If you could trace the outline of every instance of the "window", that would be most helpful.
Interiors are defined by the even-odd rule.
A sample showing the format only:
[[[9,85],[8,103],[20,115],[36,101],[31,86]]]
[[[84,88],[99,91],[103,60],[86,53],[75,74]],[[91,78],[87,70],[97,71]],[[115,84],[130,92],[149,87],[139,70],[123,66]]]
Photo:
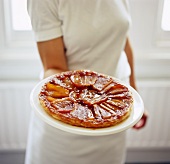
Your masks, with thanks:
[[[156,37],[157,46],[162,47],[170,47],[170,0],[159,0],[158,9],[158,14],[157,18],[158,18],[157,22],[157,26]]]
[[[27,0],[0,0],[0,51],[0,60],[13,59],[19,60],[24,59],[33,59],[37,58],[37,50],[33,32],[32,32],[30,19],[27,12]]]
[[[29,17],[27,13],[27,0],[3,0],[4,10],[4,14],[3,12],[4,17],[5,41],[6,46],[11,47],[16,47],[14,48],[21,47],[32,47],[34,43],[34,39],[33,34],[31,30],[31,25]]]
[[[27,13],[27,0],[12,0],[11,3],[11,9],[12,23],[12,27],[14,31],[30,31],[31,29],[31,25],[29,17]]]
[[[161,24],[162,30],[166,31],[170,31],[170,0],[164,0],[163,8],[162,15],[162,20]]]

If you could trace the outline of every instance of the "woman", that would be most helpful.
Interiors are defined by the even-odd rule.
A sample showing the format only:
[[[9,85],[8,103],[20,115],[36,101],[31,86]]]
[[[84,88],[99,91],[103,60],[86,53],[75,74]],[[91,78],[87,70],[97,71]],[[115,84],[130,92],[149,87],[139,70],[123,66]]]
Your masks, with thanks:
[[[133,66],[133,53],[128,38],[128,32],[130,21],[130,17],[128,9],[128,5],[126,0],[28,0],[28,11],[30,15],[33,29],[35,33],[35,37],[42,62],[44,70],[44,78],[54,74],[69,70],[87,69],[110,75],[118,78],[128,83],[130,78],[130,85],[136,89]],[[118,133],[118,134],[96,137],[76,135],[59,130],[48,125],[40,120],[34,114],[31,121],[26,158],[26,164],[44,164],[48,163],[69,164],[90,164],[94,163],[103,164],[117,164],[124,163],[125,157],[125,132]],[[146,121],[146,116],[144,113],[144,117],[141,119],[140,124],[135,125],[134,128],[139,128],[143,127]]]

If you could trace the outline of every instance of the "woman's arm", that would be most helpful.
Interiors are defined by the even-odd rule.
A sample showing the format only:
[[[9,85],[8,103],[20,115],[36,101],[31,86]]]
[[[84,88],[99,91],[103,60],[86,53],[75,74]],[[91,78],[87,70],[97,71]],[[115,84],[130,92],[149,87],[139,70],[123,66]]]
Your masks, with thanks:
[[[65,54],[65,49],[62,37],[57,38],[52,40],[40,42],[37,43],[38,49],[43,66],[44,70],[44,78],[57,73],[63,72],[68,70],[67,61]]]
[[[136,90],[137,90],[135,79],[134,65],[134,61],[133,52],[131,45],[128,38],[127,39],[126,43],[125,48],[124,50],[127,56],[128,61],[131,69],[130,81],[130,85]],[[143,128],[146,124],[148,116],[148,114],[146,110],[145,110],[143,115],[140,121],[135,125],[134,126],[133,128],[135,129],[139,129]]]
[[[134,66],[134,62],[133,51],[130,43],[128,38],[127,38],[124,50],[127,56],[128,61],[131,69],[130,82],[130,84],[136,91],[137,89],[135,81],[135,77]]]

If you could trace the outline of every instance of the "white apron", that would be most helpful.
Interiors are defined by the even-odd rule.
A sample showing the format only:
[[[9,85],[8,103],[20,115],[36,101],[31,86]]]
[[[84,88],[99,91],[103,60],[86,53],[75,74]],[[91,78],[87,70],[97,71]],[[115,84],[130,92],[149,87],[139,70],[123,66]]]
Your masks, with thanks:
[[[38,118],[33,111],[32,113],[28,139],[27,149],[26,153],[25,164],[84,164],[95,164],[97,161],[97,164],[122,164],[125,162],[126,150],[126,143],[125,145],[126,137],[126,131],[112,135],[100,136],[86,136],[74,134],[62,131],[47,124]],[[126,77],[130,75],[130,69],[128,64],[127,59],[124,53],[122,53],[118,64],[116,76],[120,79],[121,78],[124,82],[128,83],[128,77]],[[126,70],[126,76],[121,76]],[[124,65],[124,67],[121,66]]]
[[[120,133],[112,135],[100,136],[86,136],[73,134],[66,132],[60,130],[50,126],[41,120],[32,112],[32,118],[30,128],[30,133],[26,155],[25,164],[95,164],[96,162],[99,164],[123,164],[125,159],[125,132]]]

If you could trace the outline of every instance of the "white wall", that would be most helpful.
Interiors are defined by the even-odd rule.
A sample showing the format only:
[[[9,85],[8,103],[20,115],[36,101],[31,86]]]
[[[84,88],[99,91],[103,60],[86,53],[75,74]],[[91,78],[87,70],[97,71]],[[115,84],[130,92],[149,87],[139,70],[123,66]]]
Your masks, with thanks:
[[[170,70],[170,44],[166,47],[160,45],[159,25],[161,16],[159,7],[161,7],[160,3],[164,1],[162,0],[130,0],[131,13],[132,17],[132,25],[130,33],[130,36],[135,54],[136,73],[137,77],[146,79],[151,78],[170,78],[170,72],[167,70]]]
[[[160,16],[158,9],[162,0],[130,0],[130,4],[132,19],[132,26],[130,32],[130,37],[135,54],[135,63],[136,75],[138,79],[149,79],[153,78],[160,79],[160,78],[164,79],[170,78],[170,74],[168,70],[170,70],[170,47],[161,47],[159,43],[159,37],[158,33],[159,31],[157,27]],[[0,49],[0,79],[9,79],[7,80],[14,79],[12,80],[21,79],[36,79],[41,69],[41,65],[38,54],[35,44],[31,47],[23,48],[24,47],[19,48],[19,43],[16,48],[15,46],[13,47],[7,45],[7,41],[3,32],[1,31],[5,28],[2,26],[0,26],[0,43],[4,43],[6,44],[1,44]],[[0,6],[3,10],[3,6],[2,0],[0,0]],[[4,24],[4,20],[0,20],[0,23]],[[11,75],[11,70],[13,71]]]

